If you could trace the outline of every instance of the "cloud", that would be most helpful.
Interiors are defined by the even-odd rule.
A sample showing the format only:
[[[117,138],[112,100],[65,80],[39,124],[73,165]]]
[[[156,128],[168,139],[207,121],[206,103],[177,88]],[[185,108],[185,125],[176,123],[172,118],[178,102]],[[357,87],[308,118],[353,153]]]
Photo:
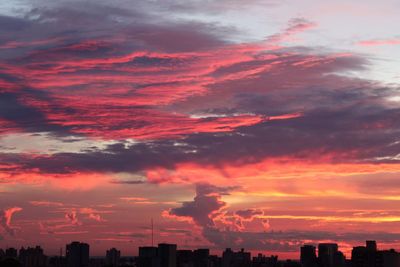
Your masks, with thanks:
[[[304,18],[294,18],[289,21],[287,28],[282,32],[271,36],[267,38],[267,42],[271,43],[273,45],[279,45],[283,42],[293,41],[293,38],[298,34],[311,29],[317,27],[317,23],[308,20]]]
[[[142,180],[111,180],[110,183],[115,184],[130,185],[134,185],[143,184],[146,182]]]
[[[231,190],[224,188],[216,188],[212,186],[204,184],[197,186],[196,195],[193,201],[187,202],[183,202],[181,207],[171,209],[167,212],[162,213],[165,217],[175,220],[190,219],[189,221],[201,228],[201,233],[204,238],[220,249],[227,247],[244,247],[250,250],[260,250],[293,252],[298,251],[298,247],[305,243],[335,242],[356,243],[362,240],[376,239],[380,242],[391,243],[399,242],[400,235],[395,233],[385,232],[352,232],[340,231],[336,232],[328,231],[312,231],[296,230],[274,231],[269,223],[268,214],[264,214],[263,210],[252,209],[240,210],[232,212],[225,202],[221,200],[221,192],[224,194]],[[243,223],[257,220],[263,228],[247,228]],[[270,218],[275,218],[272,214]]]
[[[90,208],[80,208],[79,211],[79,213],[83,214],[88,216],[88,218],[96,221],[101,222],[105,221],[101,216],[97,210]]]
[[[103,149],[86,150],[81,153],[55,153],[51,156],[8,155],[4,153],[0,156],[3,162],[16,165],[16,171],[36,170],[42,173],[105,172],[126,172],[133,173],[154,168],[174,169],[178,164],[190,162],[217,166],[258,161],[273,157],[314,155],[314,151],[339,155],[336,160],[356,162],[394,156],[395,146],[388,148],[387,143],[395,141],[396,118],[398,110],[389,106],[385,100],[395,89],[378,84],[335,74],[337,73],[363,69],[367,63],[364,59],[353,55],[335,54],[303,54],[289,50],[269,51],[258,47],[229,45],[221,50],[196,54],[177,54],[140,52],[108,58],[94,55],[95,58],[72,60],[66,64],[62,56],[56,72],[70,64],[82,64],[91,70],[73,69],[66,71],[66,78],[70,79],[69,71],[75,72],[73,81],[86,83],[81,85],[69,85],[70,89],[83,86],[80,95],[65,95],[60,85],[63,78],[50,71],[47,82],[54,82],[57,76],[57,85],[40,85],[45,91],[56,86],[51,95],[34,90],[6,93],[4,100],[12,105],[4,105],[4,114],[18,114],[21,106],[21,115],[14,115],[6,120],[14,126],[27,131],[49,131],[53,134],[80,134],[110,139],[138,138],[137,142],[120,141]],[[110,89],[108,93],[101,89],[109,83],[123,81],[118,86],[126,87],[130,80],[124,69],[118,70],[119,65],[132,61],[150,68],[150,75],[180,75],[180,64],[193,69],[193,73],[205,73],[200,80],[175,81],[171,84],[183,84],[175,88],[166,80],[167,88],[145,75],[149,80],[136,88]],[[159,97],[180,95],[167,92],[174,89],[187,88],[196,85],[189,93],[178,99],[168,100],[166,105],[159,106]],[[98,43],[80,44],[84,49],[90,49]],[[103,65],[107,67],[107,76],[101,75]],[[143,97],[146,103],[132,103]],[[166,64],[167,69],[159,70],[159,64]],[[86,98],[85,105],[80,104],[82,96]],[[371,134],[359,137],[367,129]],[[367,142],[375,148],[366,147]],[[352,153],[344,153],[351,149]],[[91,97],[96,92],[97,97]]]
[[[182,217],[186,217],[190,218],[198,225],[205,227],[213,227],[215,226],[213,218],[219,215],[221,210],[227,206],[225,202],[221,201],[221,195],[228,194],[233,188],[227,188],[214,186],[207,184],[196,184],[196,195],[193,201],[187,202],[183,202],[181,207],[173,208],[169,211],[167,215]]]
[[[65,214],[65,218],[73,225],[81,225],[81,222],[78,220],[77,213],[75,210],[71,210],[71,211]]]
[[[44,201],[30,201],[29,203],[34,206],[38,206],[51,207],[60,207],[64,206],[64,204],[60,202]]]
[[[130,203],[142,205],[173,205],[177,203],[173,201],[158,201],[147,198],[139,197],[120,197],[121,200],[126,201]]]
[[[115,141],[114,145],[66,154],[61,147],[50,156],[1,153],[2,161],[13,165],[15,172],[37,172],[42,174],[138,172],[156,168],[174,169],[179,164],[194,163],[219,167],[228,164],[243,164],[275,157],[302,157],[319,153],[337,154],[336,161],[355,162],[377,159],[394,159],[394,148],[388,148],[386,144],[395,140],[396,117],[398,110],[387,105],[384,99],[392,94],[393,88],[368,81],[339,75],[351,71],[361,71],[369,64],[365,59],[352,54],[324,53],[318,50],[282,48],[275,51],[260,43],[238,45],[224,41],[225,35],[217,36],[209,33],[217,29],[209,30],[210,25],[198,25],[199,32],[188,30],[190,25],[183,23],[164,24],[158,21],[151,23],[151,15],[121,8],[108,9],[105,4],[87,3],[79,10],[58,5],[40,6],[29,15],[38,19],[31,21],[29,28],[53,37],[39,36],[34,40],[20,40],[21,44],[33,42],[32,46],[22,45],[29,53],[9,53],[15,60],[6,62],[1,69],[3,81],[12,86],[1,94],[0,123],[9,131],[48,132],[52,135],[75,136]],[[302,17],[290,20],[286,29],[276,35],[283,39],[313,27],[316,25]],[[77,28],[74,35],[64,35],[58,39],[59,33],[54,24],[65,30],[74,28],[71,19],[82,20],[92,29],[101,28],[106,32],[92,31],[95,36],[82,36]],[[199,34],[201,40],[211,43],[200,46],[188,44],[183,48],[171,43],[175,50],[169,48],[168,42],[160,42],[165,34],[171,32],[183,37],[170,40],[192,40],[201,45],[192,34]],[[126,32],[137,33],[133,39],[125,38]],[[132,13],[143,22],[131,21]],[[116,26],[112,33],[106,31],[110,25]],[[142,32],[155,32],[150,37]],[[367,129],[370,134],[359,137]],[[106,18],[97,25],[100,16]],[[367,148],[366,143],[372,144],[373,148]]]
[[[107,221],[101,216],[101,213],[109,213],[112,211],[101,211],[88,207],[84,207],[77,209],[73,209],[66,213],[65,212],[65,217],[72,225],[77,226],[83,225],[83,222],[78,218],[78,214],[83,215],[84,215],[84,219],[94,220],[95,221],[99,222],[103,222]]]
[[[22,209],[21,207],[13,207],[3,210],[3,214],[0,218],[0,224],[3,228],[9,235],[14,236],[15,234],[15,228],[12,226],[11,221],[14,214],[23,210]]]
[[[394,38],[392,39],[383,39],[367,40],[361,41],[357,43],[357,45],[364,46],[377,46],[394,45],[400,45],[400,38]]]
[[[264,213],[263,211],[255,209],[248,209],[244,210],[239,210],[234,213],[243,219],[248,220],[252,220],[255,216],[259,215],[263,215]]]

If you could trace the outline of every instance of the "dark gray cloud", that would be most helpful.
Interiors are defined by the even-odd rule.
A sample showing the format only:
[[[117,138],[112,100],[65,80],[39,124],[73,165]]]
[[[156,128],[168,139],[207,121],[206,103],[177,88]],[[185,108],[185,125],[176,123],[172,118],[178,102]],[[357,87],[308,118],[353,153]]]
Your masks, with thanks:
[[[191,135],[179,141],[187,145],[177,147],[174,140],[166,140],[130,145],[123,143],[112,145],[102,151],[97,150],[84,153],[58,153],[48,157],[26,158],[22,156],[1,154],[3,163],[12,163],[15,159],[25,169],[31,169],[35,168],[45,173],[61,173],[77,171],[120,172],[134,173],[154,167],[161,167],[173,170],[177,164],[187,162],[194,162],[218,167],[224,164],[244,164],[257,162],[266,158],[282,157],[311,158],[317,153],[321,155],[331,155],[332,163],[349,162],[358,163],[373,162],[397,162],[392,158],[398,154],[400,144],[395,143],[399,135],[397,118],[400,114],[400,110],[376,110],[372,115],[358,111],[359,107],[352,107],[338,111],[332,111],[316,110],[296,119],[265,122],[254,126],[239,128],[237,133],[219,134],[199,134]],[[387,128],[373,128],[382,123],[387,123]],[[197,153],[187,153],[193,150]]]
[[[145,183],[145,181],[139,180],[111,180],[110,183],[115,184],[119,184],[132,185],[136,185]]]
[[[183,202],[181,207],[171,209],[169,212],[170,215],[186,217],[192,218],[195,223],[201,226],[206,227],[215,227],[214,222],[212,218],[220,210],[225,206],[224,202],[220,200],[221,194],[227,194],[232,189],[226,188],[218,187],[206,184],[197,184],[196,189],[196,195],[193,201]]]
[[[24,103],[24,102],[20,100],[24,97],[29,97],[29,92],[27,89],[25,92],[11,93],[0,93],[0,118],[10,121],[27,131],[36,132],[51,132],[57,134],[68,132],[68,127],[64,127],[53,123],[47,119],[45,115],[41,110]]]
[[[227,204],[220,199],[223,194],[234,189],[217,187],[206,184],[200,184],[196,186],[196,195],[193,201],[183,202],[181,207],[175,208],[168,211],[170,215],[186,217],[192,218],[195,223],[201,227],[203,237],[220,249],[227,247],[241,248],[274,251],[297,251],[299,247],[305,241],[317,244],[322,240],[330,240],[334,242],[360,242],[360,240],[378,240],[378,242],[398,242],[400,239],[400,234],[387,232],[342,232],[320,231],[301,231],[297,230],[275,231],[271,230],[267,231],[249,231],[243,228],[239,231],[234,229],[218,227],[214,221],[215,215],[222,216],[230,213],[224,213],[220,210]],[[243,219],[248,219],[256,215],[262,215],[263,211],[252,209],[234,211],[234,213]],[[221,188],[223,193],[221,194]]]
[[[263,211],[256,209],[248,209],[244,210],[239,210],[234,213],[244,219],[250,219],[257,215],[262,215],[263,213]]]

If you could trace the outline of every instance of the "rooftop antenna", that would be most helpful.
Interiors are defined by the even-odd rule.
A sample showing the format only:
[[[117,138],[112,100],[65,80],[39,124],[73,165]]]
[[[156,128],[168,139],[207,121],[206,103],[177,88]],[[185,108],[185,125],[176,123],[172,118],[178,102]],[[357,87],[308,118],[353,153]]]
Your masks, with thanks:
[[[154,231],[153,218],[151,218],[151,245],[153,248],[154,244]]]

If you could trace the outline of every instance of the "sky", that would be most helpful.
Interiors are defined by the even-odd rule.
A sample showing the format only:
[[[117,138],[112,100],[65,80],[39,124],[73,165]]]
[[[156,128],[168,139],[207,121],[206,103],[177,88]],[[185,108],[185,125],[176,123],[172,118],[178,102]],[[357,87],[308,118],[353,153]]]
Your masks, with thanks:
[[[76,240],[91,243],[91,255],[104,255],[106,249],[117,247],[126,255],[136,255],[138,246],[151,245],[150,221],[154,220],[155,243],[170,242],[187,249],[207,247],[217,254],[226,247],[278,255],[282,258],[297,258],[300,245],[335,241],[349,257],[352,246],[363,244],[366,239],[376,239],[380,248],[400,248],[400,64],[399,1],[246,0],[199,1],[195,0],[94,1],[11,0],[0,2],[0,247],[41,245],[49,255],[54,255],[69,242]]]

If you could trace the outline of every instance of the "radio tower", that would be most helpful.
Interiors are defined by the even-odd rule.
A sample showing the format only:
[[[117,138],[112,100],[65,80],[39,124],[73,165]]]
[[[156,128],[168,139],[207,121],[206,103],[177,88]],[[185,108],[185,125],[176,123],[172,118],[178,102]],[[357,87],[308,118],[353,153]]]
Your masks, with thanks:
[[[151,218],[151,246],[154,247],[154,231],[153,218]]]

